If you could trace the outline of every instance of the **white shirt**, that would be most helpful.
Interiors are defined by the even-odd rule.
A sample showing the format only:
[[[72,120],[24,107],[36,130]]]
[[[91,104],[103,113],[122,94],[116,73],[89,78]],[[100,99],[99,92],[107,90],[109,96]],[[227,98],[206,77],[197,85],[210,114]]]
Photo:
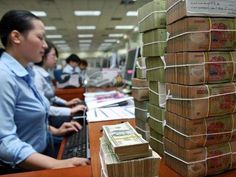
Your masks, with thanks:
[[[63,69],[62,72],[64,74],[73,74],[77,72],[79,71],[76,71],[76,68],[73,68],[71,65],[67,64],[66,65]]]

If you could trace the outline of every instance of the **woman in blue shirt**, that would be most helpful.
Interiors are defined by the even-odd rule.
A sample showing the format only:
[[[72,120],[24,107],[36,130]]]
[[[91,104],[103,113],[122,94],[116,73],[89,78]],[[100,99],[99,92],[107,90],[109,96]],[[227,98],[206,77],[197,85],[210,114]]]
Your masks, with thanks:
[[[65,74],[79,74],[77,68],[78,67],[80,62],[80,59],[76,54],[72,54],[66,58],[66,63],[67,63],[65,67],[64,67],[62,71],[64,75]]]
[[[83,111],[86,107],[85,106],[80,104],[81,105],[77,104],[80,103],[80,99],[76,98],[69,101],[67,101],[59,97],[55,96],[55,93],[53,84],[50,78],[50,76],[48,72],[49,69],[53,69],[55,67],[58,54],[56,47],[50,42],[46,41],[48,47],[46,48],[41,62],[37,63],[33,66],[35,84],[39,92],[47,98],[50,102],[52,106],[50,106],[49,115],[55,117],[52,119],[58,119],[54,121],[55,122],[60,122],[57,124],[61,125],[59,124],[64,121],[63,120],[67,120],[68,121],[72,115],[73,115],[79,111]],[[54,104],[59,105],[61,106],[53,106]],[[68,106],[73,106],[71,107],[66,107]],[[59,119],[63,119],[61,120],[57,120]]]
[[[23,168],[32,170],[41,169],[47,169],[67,167],[71,167],[81,165],[86,165],[89,161],[83,158],[75,158],[63,160],[58,160],[42,154],[46,150],[47,144],[47,132],[49,131],[55,135],[64,135],[69,132],[74,131],[78,131],[80,125],[75,122],[65,123],[58,129],[47,125],[47,121],[49,105],[46,102],[44,97],[40,96],[34,85],[32,78],[32,71],[28,65],[31,62],[40,62],[47,44],[44,39],[45,32],[43,23],[38,17],[27,11],[21,10],[13,10],[6,13],[2,18],[0,22],[0,36],[2,44],[5,48],[5,51],[1,50],[0,55],[0,73],[1,77],[0,84],[0,99],[1,97],[0,106],[0,161],[11,165],[12,166],[19,166]]]

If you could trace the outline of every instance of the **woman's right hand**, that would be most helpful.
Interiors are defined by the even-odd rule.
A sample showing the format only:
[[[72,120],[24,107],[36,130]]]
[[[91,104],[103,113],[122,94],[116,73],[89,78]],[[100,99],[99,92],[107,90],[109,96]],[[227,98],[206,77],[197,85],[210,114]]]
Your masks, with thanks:
[[[77,105],[71,108],[71,115],[72,115],[78,112],[78,111],[82,111],[86,110],[86,106],[84,105]]]
[[[90,160],[85,158],[83,158],[73,157],[73,158],[62,160],[57,160],[57,161],[54,165],[55,170],[57,168],[63,168],[72,167],[88,165],[90,164]]]

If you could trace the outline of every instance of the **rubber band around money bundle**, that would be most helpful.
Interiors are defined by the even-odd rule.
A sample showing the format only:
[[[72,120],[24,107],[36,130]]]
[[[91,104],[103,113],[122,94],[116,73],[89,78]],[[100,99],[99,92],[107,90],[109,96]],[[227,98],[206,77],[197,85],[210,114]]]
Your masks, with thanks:
[[[166,13],[168,11],[164,10],[159,10],[161,11],[154,11],[142,18],[138,23],[139,25],[141,23],[146,19],[153,14],[158,13]]]

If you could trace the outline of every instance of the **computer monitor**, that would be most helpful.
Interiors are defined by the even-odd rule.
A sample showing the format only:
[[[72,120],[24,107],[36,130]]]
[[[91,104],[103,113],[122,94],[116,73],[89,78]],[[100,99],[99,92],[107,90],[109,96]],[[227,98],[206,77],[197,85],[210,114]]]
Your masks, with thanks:
[[[136,49],[132,49],[128,51],[128,53],[125,65],[124,76],[124,80],[125,84],[131,85],[132,78],[134,77],[135,71],[136,60],[140,55],[140,48],[134,48]]]

